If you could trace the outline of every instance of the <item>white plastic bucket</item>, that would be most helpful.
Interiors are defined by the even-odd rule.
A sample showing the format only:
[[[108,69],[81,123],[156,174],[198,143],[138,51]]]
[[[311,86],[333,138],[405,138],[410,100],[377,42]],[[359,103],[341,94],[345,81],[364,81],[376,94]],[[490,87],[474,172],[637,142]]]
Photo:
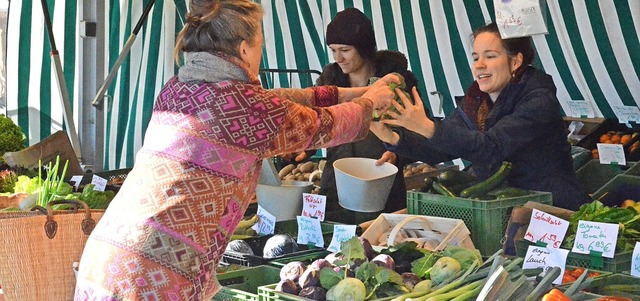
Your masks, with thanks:
[[[256,196],[258,204],[264,209],[276,217],[276,221],[294,219],[302,213],[303,201],[302,193],[310,193],[313,187],[313,183],[306,181],[282,181],[282,185],[276,186],[258,184],[256,188]]]
[[[362,212],[375,212],[382,211],[384,208],[398,169],[394,164],[386,163],[380,166],[375,165],[376,160],[368,158],[344,158],[335,161],[333,164],[335,172],[337,191],[340,205],[345,208],[353,211]]]

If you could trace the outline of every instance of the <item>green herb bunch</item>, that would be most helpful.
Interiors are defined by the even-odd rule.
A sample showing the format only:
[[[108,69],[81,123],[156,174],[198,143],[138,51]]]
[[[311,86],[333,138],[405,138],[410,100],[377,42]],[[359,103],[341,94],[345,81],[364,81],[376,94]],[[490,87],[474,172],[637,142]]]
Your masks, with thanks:
[[[4,158],[3,156],[5,152],[12,152],[24,149],[25,145],[26,137],[19,126],[14,123],[11,119],[0,113],[0,163],[4,163]]]

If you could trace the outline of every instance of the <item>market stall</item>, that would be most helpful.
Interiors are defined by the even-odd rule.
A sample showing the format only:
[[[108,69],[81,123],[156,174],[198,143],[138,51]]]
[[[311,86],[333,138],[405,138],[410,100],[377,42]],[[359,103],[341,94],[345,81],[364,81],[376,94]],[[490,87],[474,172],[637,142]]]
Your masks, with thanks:
[[[212,300],[570,300],[640,300],[637,282],[640,275],[640,113],[639,46],[637,37],[640,8],[632,1],[603,2],[575,1],[566,5],[546,0],[548,34],[534,36],[537,67],[552,75],[572,150],[573,168],[581,185],[587,189],[592,201],[574,211],[563,209],[550,192],[511,187],[507,180],[513,164],[505,160],[487,179],[478,179],[463,162],[446,162],[431,165],[417,161],[400,170],[388,163],[379,166],[361,161],[343,165],[335,164],[340,210],[325,210],[326,198],[318,194],[325,161],[321,155],[302,162],[278,164],[279,157],[265,159],[253,200],[233,233],[228,228],[231,239],[216,269],[222,289]],[[25,26],[9,33],[10,41],[21,46],[9,52],[9,73],[20,79],[9,83],[8,114],[18,127],[17,143],[0,144],[6,163],[0,171],[0,237],[15,244],[4,243],[0,283],[8,299],[67,300],[73,295],[82,246],[127,177],[144,138],[154,100],[161,86],[176,73],[172,52],[176,30],[182,27],[186,2],[120,1],[97,4],[108,13],[97,17],[104,32],[91,34],[82,26],[82,38],[74,39],[76,17],[68,6],[50,4],[54,18],[46,24],[72,32],[61,45],[67,81],[81,135],[82,146],[66,141],[44,148],[49,139],[67,136],[56,131],[75,124],[64,121],[53,90],[46,44],[16,43],[35,32]],[[318,1],[273,1],[263,1],[265,46],[260,77],[264,87],[308,87],[331,57],[324,43],[324,28],[331,17],[349,5],[358,7],[373,19],[380,47],[406,52],[430,117],[440,119],[456,109],[455,100],[473,80],[468,43],[471,29],[496,18],[493,1]],[[86,103],[88,93],[80,83],[93,76],[88,86],[98,86],[94,76],[115,65],[123,51],[130,51],[103,102]],[[394,175],[401,174],[407,184],[406,208],[397,212],[382,212]],[[108,50],[97,55],[106,62],[99,67],[80,68],[80,58],[88,60],[76,47],[96,48],[95,39]],[[9,24],[24,24],[32,6],[17,1]],[[123,46],[135,20],[141,33],[140,41]],[[58,217],[62,228],[50,222],[58,214],[84,226],[80,229]],[[30,281],[59,284],[55,289],[43,286],[32,290]],[[41,59],[41,63],[27,64],[23,51]],[[11,230],[22,229],[38,239],[11,239],[28,237]],[[43,75],[39,80],[31,80],[30,72]],[[74,246],[60,238],[70,234]],[[35,226],[21,226],[29,218]],[[48,266],[47,273],[39,272],[39,266]]]

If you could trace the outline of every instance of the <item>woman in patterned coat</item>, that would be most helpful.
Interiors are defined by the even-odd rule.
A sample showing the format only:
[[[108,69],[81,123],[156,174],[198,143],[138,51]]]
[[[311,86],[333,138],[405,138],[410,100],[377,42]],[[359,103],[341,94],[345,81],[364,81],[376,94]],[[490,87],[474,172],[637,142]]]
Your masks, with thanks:
[[[257,79],[262,50],[261,20],[263,13],[261,5],[249,0],[191,0],[186,25],[177,38],[176,53],[184,52],[184,63],[176,77],[171,78],[159,93],[145,137],[144,145],[137,154],[135,166],[88,240],[80,264],[74,300],[210,300],[220,288],[215,276],[215,270],[230,238],[248,205],[257,184],[262,159],[289,152],[332,146],[364,138],[368,132],[373,108],[386,109],[394,95],[387,85],[400,79],[389,75],[370,88],[340,88],[329,86],[304,89],[263,90]]]

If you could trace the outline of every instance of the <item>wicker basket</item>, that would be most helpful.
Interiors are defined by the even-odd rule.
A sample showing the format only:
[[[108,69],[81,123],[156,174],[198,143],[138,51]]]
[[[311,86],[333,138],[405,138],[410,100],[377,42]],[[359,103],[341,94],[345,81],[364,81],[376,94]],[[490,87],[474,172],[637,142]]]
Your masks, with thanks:
[[[46,210],[26,212],[0,212],[0,240],[4,242],[0,246],[0,281],[6,300],[73,300],[74,290],[76,282],[73,267],[73,262],[79,262],[87,239],[95,224],[104,215],[104,210],[90,210],[85,203],[77,201],[52,201]],[[50,208],[53,204],[75,203],[76,208],[82,208],[85,210],[66,210],[54,211]]]

